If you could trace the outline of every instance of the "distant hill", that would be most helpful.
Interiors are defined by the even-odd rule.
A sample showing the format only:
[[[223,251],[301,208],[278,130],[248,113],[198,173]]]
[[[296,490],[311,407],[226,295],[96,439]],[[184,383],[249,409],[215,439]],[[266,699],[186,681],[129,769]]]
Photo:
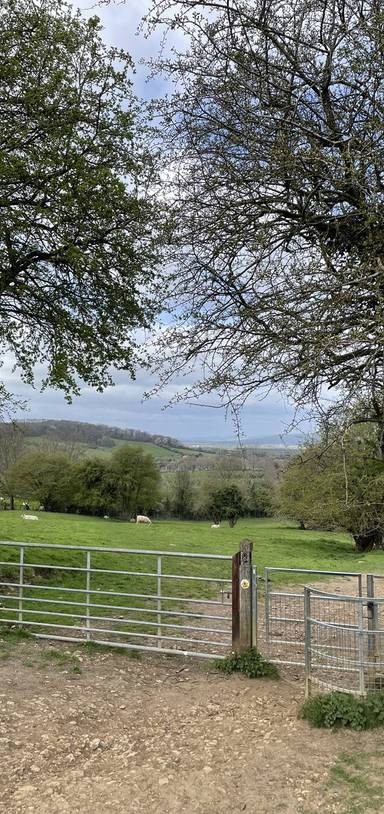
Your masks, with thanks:
[[[114,449],[124,443],[143,448],[145,452],[152,454],[157,460],[162,461],[180,459],[184,456],[195,455],[199,454],[197,450],[189,448],[176,439],[169,436],[151,434],[144,431],[133,429],[123,429],[106,425],[72,421],[47,419],[49,420],[30,420],[18,423],[23,431],[27,446],[38,446],[53,442],[78,447],[80,452],[88,456],[97,456],[108,458]]]
[[[242,447],[247,448],[257,447],[264,448],[287,448],[299,446],[303,443],[304,435],[289,434],[285,436],[275,435],[256,437],[242,437],[240,440]],[[212,438],[211,442],[194,440],[189,442],[192,446],[204,448],[210,447],[221,448],[239,448],[239,443],[237,439],[233,440],[216,438]]]

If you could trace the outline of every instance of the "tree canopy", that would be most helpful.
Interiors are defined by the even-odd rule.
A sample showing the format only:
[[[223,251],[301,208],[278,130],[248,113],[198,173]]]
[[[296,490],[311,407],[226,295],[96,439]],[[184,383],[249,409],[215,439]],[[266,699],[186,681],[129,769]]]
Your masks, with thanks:
[[[234,527],[239,517],[246,513],[246,509],[242,494],[238,486],[234,484],[231,484],[211,492],[207,507],[208,512],[211,517],[216,523],[220,523],[223,519],[228,520],[230,528]]]
[[[280,511],[284,515],[298,520],[302,526],[347,530],[354,538],[357,550],[362,551],[383,547],[384,515],[384,465],[378,450],[376,433],[371,425],[350,425],[346,430],[335,422],[326,432],[320,433],[319,439],[306,445],[299,454],[292,459],[280,482]]]
[[[250,394],[273,386],[291,394],[297,403],[317,403],[328,387],[347,401],[357,393],[368,395],[368,418],[384,426],[383,307],[384,280],[383,249],[384,147],[382,136],[384,113],[384,14],[379,0],[291,0],[154,0],[148,22],[182,30],[187,47],[158,62],[159,68],[178,80],[173,95],[162,104],[163,134],[169,165],[168,182],[174,228],[168,294],[175,317],[174,326],[161,334],[159,359],[163,361],[162,382],[197,364],[204,372],[199,384],[185,391],[193,396],[218,389],[226,403],[242,403]]]
[[[153,277],[155,236],[157,231],[155,211],[148,203],[146,191],[153,172],[153,160],[141,143],[143,125],[131,86],[132,63],[128,53],[103,45],[99,18],[84,19],[62,0],[0,0],[0,348],[12,353],[25,380],[32,383],[34,365],[41,361],[47,371],[44,384],[62,389],[69,395],[77,390],[79,380],[101,389],[111,381],[110,366],[134,372],[134,340],[131,332],[149,324],[153,311],[147,291]]]

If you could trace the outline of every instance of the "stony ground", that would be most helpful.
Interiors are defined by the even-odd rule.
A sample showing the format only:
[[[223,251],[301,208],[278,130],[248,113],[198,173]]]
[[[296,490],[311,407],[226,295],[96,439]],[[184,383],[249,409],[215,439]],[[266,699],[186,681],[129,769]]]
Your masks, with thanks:
[[[209,665],[174,658],[142,656],[138,661],[116,653],[97,653],[89,655],[68,646],[28,640],[3,647],[0,671],[0,811],[9,814],[77,814],[137,814],[264,814],[271,812],[290,814],[384,812],[384,797],[373,781],[383,770],[382,733],[333,733],[311,729],[296,716],[302,700],[302,680],[269,681],[222,676]]]

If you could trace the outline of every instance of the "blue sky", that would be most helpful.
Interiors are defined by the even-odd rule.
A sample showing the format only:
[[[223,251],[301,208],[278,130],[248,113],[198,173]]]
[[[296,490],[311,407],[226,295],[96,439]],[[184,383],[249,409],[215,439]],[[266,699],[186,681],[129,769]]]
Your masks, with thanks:
[[[226,419],[224,410],[177,403],[172,409],[166,407],[171,391],[164,391],[162,395],[143,402],[142,397],[144,391],[150,389],[154,382],[145,371],[138,371],[136,381],[132,383],[127,374],[117,373],[115,379],[116,385],[101,394],[85,387],[80,398],[74,398],[72,406],[67,404],[62,394],[52,390],[40,392],[38,382],[44,372],[37,369],[37,384],[35,389],[21,382],[17,371],[13,371],[12,360],[8,355],[4,360],[0,375],[9,390],[21,396],[29,402],[29,412],[24,414],[24,418],[50,418],[85,421],[141,429],[154,433],[168,434],[183,440],[199,440],[204,441],[235,440],[235,431],[230,416]],[[114,4],[95,6],[85,0],[78,0],[77,4],[85,14],[98,14],[104,25],[104,39],[109,43],[128,50],[136,63],[136,73],[134,78],[135,92],[142,97],[161,96],[165,91],[165,85],[161,78],[147,81],[148,69],[140,63],[140,58],[146,59],[158,52],[161,38],[160,32],[150,38],[136,33],[139,22],[148,5],[147,0],[126,0],[125,4]],[[284,433],[292,416],[292,411],[285,402],[276,395],[271,394],[264,400],[252,399],[244,409],[242,417],[242,428],[246,436],[260,438]],[[177,387],[172,385],[172,395]]]

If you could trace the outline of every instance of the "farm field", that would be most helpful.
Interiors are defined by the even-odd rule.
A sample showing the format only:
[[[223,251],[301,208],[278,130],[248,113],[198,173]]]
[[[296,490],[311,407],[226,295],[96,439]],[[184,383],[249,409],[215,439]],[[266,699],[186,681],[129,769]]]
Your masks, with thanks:
[[[363,554],[355,552],[352,539],[347,534],[322,531],[300,531],[294,523],[272,519],[241,519],[232,530],[226,523],[219,529],[211,529],[209,522],[175,521],[155,521],[149,526],[131,524],[126,522],[64,514],[40,513],[38,522],[23,521],[19,512],[0,512],[0,541],[10,541],[89,546],[117,547],[231,555],[236,551],[240,540],[246,536],[254,542],[254,562],[260,570],[267,566],[384,573],[384,550]],[[279,579],[295,583],[296,575],[285,575]],[[207,566],[201,561],[202,573]],[[3,553],[11,551],[3,548]]]
[[[93,446],[85,443],[77,442],[69,442],[71,446],[75,447],[83,458],[92,458],[97,457],[107,461],[118,447],[122,445],[127,445],[134,449],[141,449],[145,454],[150,454],[156,459],[161,461],[168,460],[177,460],[187,455],[196,455],[198,450],[186,447],[165,447],[148,442],[143,442],[118,439],[113,438],[113,446],[109,447]],[[48,440],[43,436],[30,437],[26,436],[25,443],[28,450],[32,450],[39,449]],[[201,456],[205,458],[211,457],[212,453],[202,451]]]
[[[161,552],[161,607],[164,642],[186,632],[178,627],[180,612],[197,610],[196,602],[204,606],[205,600],[218,602],[228,601],[220,591],[227,588],[231,579],[231,555],[238,549],[241,538],[250,538],[254,544],[254,561],[261,576],[265,566],[338,571],[384,572],[384,554],[379,552],[362,555],[355,552],[351,539],[346,535],[327,532],[301,531],[292,524],[275,520],[243,519],[232,529],[227,525],[213,530],[209,522],[155,521],[149,526],[111,520],[63,514],[40,513],[38,521],[25,521],[17,511],[0,513],[0,583],[1,622],[16,622],[18,617],[19,547],[7,545],[7,541],[52,545],[52,549],[24,548],[24,622],[40,625],[49,621],[52,625],[78,628],[84,635],[84,622],[87,603],[91,602],[91,629],[101,623],[101,630],[112,617],[113,635],[146,636],[149,646],[157,635],[156,621],[158,585],[158,556],[147,551]],[[81,551],[62,550],[59,546],[92,546],[97,550],[91,554],[91,600],[86,598],[86,554]],[[303,575],[290,572],[272,575],[275,581],[284,584],[307,581]],[[226,555],[227,560],[180,557],[173,556],[178,551],[194,554]],[[118,553],[119,548],[132,549],[134,553]],[[122,610],[127,610],[129,618],[120,615]]]

